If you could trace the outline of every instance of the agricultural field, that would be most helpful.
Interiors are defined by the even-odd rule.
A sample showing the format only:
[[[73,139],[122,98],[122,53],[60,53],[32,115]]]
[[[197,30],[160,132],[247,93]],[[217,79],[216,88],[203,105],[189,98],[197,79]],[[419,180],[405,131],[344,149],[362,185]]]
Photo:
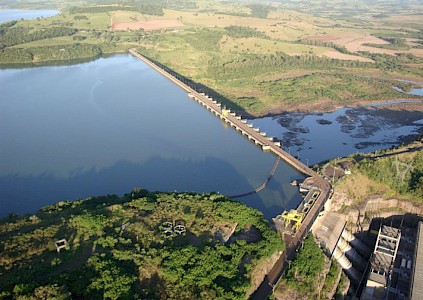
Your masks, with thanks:
[[[143,1],[118,4],[108,4],[104,1],[74,7],[62,6],[61,14],[53,18],[19,22],[6,29],[0,40],[3,49],[0,55],[0,63],[28,63],[45,46],[69,47],[75,44],[86,45],[96,49],[77,54],[75,58],[85,58],[96,53],[109,53],[122,52],[134,47],[141,53],[172,69],[188,79],[214,92],[219,101],[239,113],[249,116],[260,116],[285,110],[306,109],[310,107],[316,109],[323,104],[326,110],[337,106],[407,98],[412,99],[421,97],[398,92],[391,87],[400,85],[398,79],[411,81],[414,88],[423,87],[423,16],[417,13],[423,6],[416,0],[403,1],[400,5],[393,5],[393,1],[370,1],[360,4],[350,4],[338,1],[275,1],[268,5],[234,2],[180,0],[170,3],[163,1]],[[66,35],[18,42],[10,46],[1,40],[17,27],[24,27],[33,30],[55,27],[74,28],[76,32]],[[17,55],[18,51],[24,51],[24,55]],[[18,61],[20,57],[25,57],[25,61]]]

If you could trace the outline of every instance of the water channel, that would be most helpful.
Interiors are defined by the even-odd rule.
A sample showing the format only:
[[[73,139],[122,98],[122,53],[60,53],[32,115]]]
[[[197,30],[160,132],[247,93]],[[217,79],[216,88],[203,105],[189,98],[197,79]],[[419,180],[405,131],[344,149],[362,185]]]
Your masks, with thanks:
[[[72,200],[91,196],[116,193],[121,194],[129,192],[136,186],[151,190],[172,191],[218,192],[228,195],[239,194],[253,190],[265,180],[276,159],[273,154],[262,152],[260,148],[226,125],[196,102],[188,98],[187,94],[164,77],[131,55],[119,55],[73,66],[56,66],[0,70],[0,83],[2,94],[0,101],[0,215],[4,216],[11,212],[30,213],[45,205],[68,199]],[[285,209],[295,207],[301,198],[296,187],[290,185],[290,181],[303,177],[281,161],[272,180],[266,188],[258,194],[239,199],[244,203],[261,211],[268,218],[274,217]]]

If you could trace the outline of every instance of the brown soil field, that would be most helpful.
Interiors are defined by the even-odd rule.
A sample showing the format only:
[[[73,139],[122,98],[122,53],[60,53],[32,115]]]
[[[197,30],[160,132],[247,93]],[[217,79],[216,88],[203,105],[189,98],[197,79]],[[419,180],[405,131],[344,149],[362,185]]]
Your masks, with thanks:
[[[416,56],[423,57],[423,49],[411,49],[407,51],[401,50],[397,50],[383,49],[374,47],[364,46],[363,44],[367,43],[380,44],[389,44],[389,43],[381,39],[374,36],[361,34],[352,32],[347,32],[342,35],[322,35],[308,36],[307,39],[334,43],[338,45],[345,46],[349,51],[353,52],[362,51],[366,51],[372,53],[377,53],[394,55],[397,53],[411,53]]]
[[[178,20],[150,20],[146,21],[133,22],[123,23],[113,23],[112,25],[112,29],[115,30],[132,30],[143,29],[147,31],[150,30],[156,30],[166,28],[182,27],[184,24]]]
[[[366,51],[370,53],[379,53],[384,54],[395,55],[398,53],[410,53],[418,57],[423,57],[423,49],[418,49],[414,48],[409,50],[396,50],[384,49],[373,47],[371,47],[362,45],[360,46],[359,46],[357,51]]]
[[[373,36],[369,35],[365,35],[357,33],[351,32],[346,32],[341,35],[322,35],[310,36],[306,38],[310,40],[315,40],[327,42],[332,42],[342,46],[345,46],[348,50],[352,52],[361,51],[360,47],[365,43],[388,44],[388,42]],[[380,49],[383,50],[385,49]]]
[[[423,23],[423,16],[421,15],[394,15],[396,16],[391,16],[387,18],[382,19],[382,20],[391,22],[400,23]]]

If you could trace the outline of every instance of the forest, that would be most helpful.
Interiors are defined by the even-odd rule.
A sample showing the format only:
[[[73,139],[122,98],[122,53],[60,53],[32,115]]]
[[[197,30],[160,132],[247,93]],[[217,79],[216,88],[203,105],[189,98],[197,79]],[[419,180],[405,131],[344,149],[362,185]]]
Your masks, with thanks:
[[[170,193],[149,192],[142,189],[138,189],[121,197],[110,195],[74,201],[64,201],[43,208],[36,214],[24,216],[11,215],[0,221],[0,271],[2,278],[0,282],[0,298],[50,299],[87,298],[119,299],[140,298],[147,299],[244,299],[251,286],[251,277],[255,269],[259,268],[264,259],[284,249],[283,242],[258,211],[218,194]],[[66,239],[66,246],[57,252],[55,242]]]

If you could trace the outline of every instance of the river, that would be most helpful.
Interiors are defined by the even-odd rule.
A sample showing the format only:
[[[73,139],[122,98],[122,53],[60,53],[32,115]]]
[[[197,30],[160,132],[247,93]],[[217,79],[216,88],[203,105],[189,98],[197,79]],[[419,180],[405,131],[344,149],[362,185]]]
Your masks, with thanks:
[[[285,149],[309,165],[337,157],[343,157],[356,152],[371,152],[381,149],[389,148],[414,139],[423,132],[423,112],[400,110],[392,110],[384,107],[385,104],[402,101],[399,100],[376,105],[362,106],[351,108],[341,108],[332,112],[311,114],[298,112],[294,113],[286,113],[271,117],[258,118],[252,121],[255,127],[259,127],[269,135],[274,136],[281,140]],[[416,89],[410,92],[417,95],[422,95],[423,89]]]
[[[265,180],[276,159],[275,155],[264,152],[258,147],[187,96],[180,88],[139,60],[129,55],[119,55],[108,58],[102,58],[91,62],[69,66],[56,66],[0,70],[0,83],[2,94],[0,101],[0,217],[12,212],[23,213],[32,213],[42,206],[64,200],[71,200],[112,193],[121,194],[129,192],[135,187],[165,191],[219,192],[228,195],[239,194],[253,190]],[[265,190],[239,200],[261,211],[269,219],[279,214],[286,208],[296,207],[301,198],[296,187],[289,185],[292,180],[303,177],[285,163],[280,162],[275,175]]]

